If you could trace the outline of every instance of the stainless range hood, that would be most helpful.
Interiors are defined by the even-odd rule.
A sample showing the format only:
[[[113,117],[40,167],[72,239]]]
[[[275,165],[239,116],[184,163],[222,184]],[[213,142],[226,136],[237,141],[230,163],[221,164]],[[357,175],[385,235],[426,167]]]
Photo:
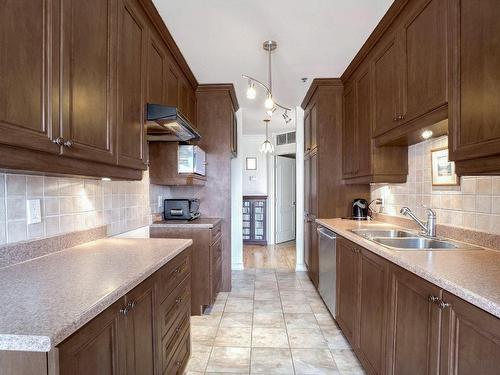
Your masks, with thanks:
[[[201,137],[196,129],[180,112],[176,107],[172,107],[156,104],[148,104],[146,110],[147,141],[169,141],[173,142],[195,140],[199,140]]]

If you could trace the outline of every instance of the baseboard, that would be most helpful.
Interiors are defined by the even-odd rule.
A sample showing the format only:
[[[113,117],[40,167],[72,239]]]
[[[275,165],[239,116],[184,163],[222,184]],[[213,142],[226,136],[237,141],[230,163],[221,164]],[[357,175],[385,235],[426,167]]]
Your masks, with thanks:
[[[305,264],[301,263],[303,264],[296,264],[295,272],[296,271],[307,271],[307,266],[306,268]]]

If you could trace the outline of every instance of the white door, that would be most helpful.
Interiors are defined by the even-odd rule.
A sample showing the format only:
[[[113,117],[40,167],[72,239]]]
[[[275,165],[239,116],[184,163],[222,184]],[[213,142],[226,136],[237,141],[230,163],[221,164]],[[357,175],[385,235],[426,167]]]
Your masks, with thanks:
[[[275,185],[276,189],[275,193],[276,199],[276,235],[275,242],[280,243],[293,240],[295,239],[296,219],[295,201],[296,199],[296,166],[295,159],[281,156],[275,156],[276,170],[276,183]]]

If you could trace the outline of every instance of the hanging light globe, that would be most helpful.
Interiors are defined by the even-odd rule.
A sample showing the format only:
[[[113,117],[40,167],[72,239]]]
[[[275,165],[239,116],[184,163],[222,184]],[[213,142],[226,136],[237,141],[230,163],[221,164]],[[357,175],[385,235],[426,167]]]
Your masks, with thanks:
[[[260,148],[260,152],[265,154],[270,153],[270,154],[274,152],[274,147],[270,141],[266,140],[267,141],[264,141]]]

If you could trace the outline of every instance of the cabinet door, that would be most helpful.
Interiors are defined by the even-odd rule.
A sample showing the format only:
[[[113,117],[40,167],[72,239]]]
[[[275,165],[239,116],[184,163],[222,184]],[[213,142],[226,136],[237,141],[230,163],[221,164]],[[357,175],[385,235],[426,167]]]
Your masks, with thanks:
[[[356,147],[356,97],[355,82],[349,85],[346,85],[343,97],[343,131],[342,135],[343,173],[344,177],[351,177],[356,175],[357,169],[357,153],[358,151]]]
[[[450,39],[448,52],[450,65],[449,108],[450,156],[451,160],[464,160],[500,154],[500,96],[499,84],[500,80],[500,21],[500,8],[497,0],[483,0],[479,2],[473,0],[449,1],[448,5],[449,23],[448,30]]]
[[[153,291],[153,279],[150,278],[143,282],[129,293],[126,297],[127,308],[129,309],[125,319],[126,351],[126,375],[150,375],[154,374],[154,357],[153,312],[154,308]]]
[[[376,255],[367,250],[361,249],[360,265],[359,268],[360,284],[359,288],[360,292],[359,331],[359,347],[365,363],[373,370],[373,373],[381,374],[385,372],[386,319],[388,308],[389,263]]]
[[[0,54],[0,143],[27,148],[41,150],[52,153],[59,153],[60,147],[50,141],[59,135],[56,119],[51,117],[53,92],[52,87],[58,87],[57,53],[54,57],[50,54],[50,46],[57,35],[58,1],[46,0],[8,0],[1,3],[0,20],[0,33],[1,37]]]
[[[135,3],[129,0],[120,0],[119,17],[119,39],[118,44],[119,62],[119,81],[118,94],[119,98],[118,113],[119,120],[117,132],[118,165],[127,167],[145,169],[145,133],[144,120],[146,72],[147,46],[147,33],[145,16]]]
[[[458,375],[472,374],[491,375],[498,374],[500,367],[500,319],[499,319],[484,311],[445,291],[442,298],[444,302],[448,303],[449,307],[444,310],[443,317],[443,334],[441,350],[441,374]]]
[[[122,326],[123,322],[122,317],[124,316],[118,311],[125,306],[124,298],[120,300],[100,314],[58,346],[59,352],[59,375],[117,375],[125,373],[124,339]]]
[[[87,1],[61,0],[62,9],[61,16],[62,29],[60,49],[62,56],[62,83],[61,102],[62,138],[67,142],[71,142],[71,147],[62,147],[62,153],[67,156],[112,164],[116,164],[116,155],[114,151],[114,144],[116,124],[116,81],[115,77],[116,55],[116,40],[117,0],[91,0]]]
[[[168,66],[166,59],[166,53],[162,43],[153,31],[151,31],[148,47],[148,70],[147,68],[148,76],[148,90],[147,101],[148,103],[165,104],[167,95],[165,82],[166,80],[166,70]]]
[[[357,167],[356,176],[365,176],[373,174],[372,167],[372,119],[371,90],[371,77],[369,67],[367,67],[366,70],[362,71],[356,81],[356,140],[355,147],[350,154],[350,158],[357,160]]]
[[[374,136],[380,135],[398,126],[398,122],[397,118],[399,111],[399,88],[400,82],[399,78],[398,51],[398,46],[396,34],[390,35],[388,34],[387,38],[382,39],[372,61],[372,68],[374,79],[373,95],[374,121]]]
[[[312,150],[316,149],[317,145],[318,129],[319,128],[318,123],[318,106],[319,105],[315,104],[311,107],[310,114],[310,149]]]
[[[310,186],[309,197],[310,201],[309,208],[309,213],[317,218],[319,216],[318,195],[318,154],[315,150],[311,155],[310,160]]]
[[[401,56],[403,60],[403,83],[402,87],[403,105],[403,121],[409,121],[447,104],[447,41],[446,18],[446,5],[444,1],[438,0],[421,0],[416,2],[403,26],[402,37],[403,52]]]
[[[310,156],[307,156],[304,160],[304,213],[306,216],[311,213],[310,212],[310,207],[311,185],[311,160]]]
[[[179,104],[179,90],[180,92],[179,83],[179,72],[175,64],[170,56],[166,79],[167,95],[167,104],[170,106],[177,107]]]
[[[351,243],[343,238],[337,238],[336,250],[337,252],[337,285],[336,289],[337,293],[336,319],[343,332],[353,347],[357,347],[357,323],[359,320],[359,296],[358,292],[359,268],[359,250]]]
[[[311,149],[311,113],[310,109],[306,109],[306,110],[304,114],[304,152],[306,153],[310,151]]]
[[[438,374],[439,354],[439,344],[441,312],[436,303],[430,302],[429,297],[433,296],[440,297],[441,290],[436,286],[405,270],[394,267],[391,276],[391,301],[389,317],[388,338],[388,355],[387,359],[388,367],[387,374]]]
[[[311,240],[311,236],[310,232],[312,231],[312,219],[309,217],[307,215],[304,219],[304,262],[306,266],[308,271],[311,269],[311,246],[312,248]]]

